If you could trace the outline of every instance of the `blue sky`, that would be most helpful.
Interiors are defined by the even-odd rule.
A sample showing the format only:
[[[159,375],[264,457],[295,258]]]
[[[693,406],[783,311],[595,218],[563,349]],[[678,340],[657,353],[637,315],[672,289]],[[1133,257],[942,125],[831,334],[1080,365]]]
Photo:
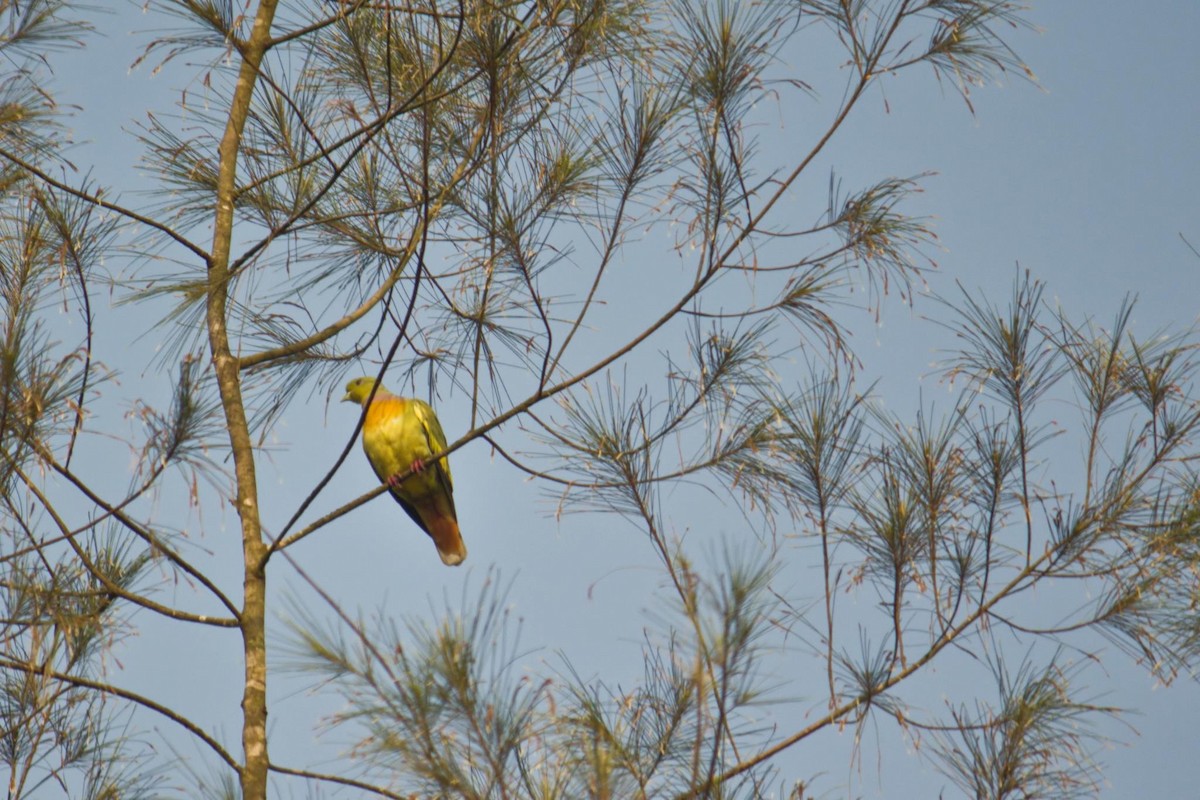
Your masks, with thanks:
[[[954,295],[956,283],[1005,299],[1019,267],[1047,283],[1047,294],[1076,316],[1109,320],[1126,293],[1137,294],[1136,332],[1193,327],[1200,309],[1200,261],[1181,237],[1200,247],[1200,205],[1195,184],[1200,172],[1200,54],[1193,39],[1200,28],[1200,4],[1186,0],[1154,4],[1153,12],[1114,0],[1087,3],[1036,3],[1028,17],[1040,30],[1014,32],[1011,43],[1038,76],[1034,85],[1017,76],[972,91],[973,115],[951,89],[926,75],[906,74],[872,92],[792,197],[798,209],[820,207],[833,169],[850,186],[932,172],[907,210],[932,217],[941,247],[929,253],[937,263],[911,306],[892,295],[883,302],[880,318],[850,307],[841,312],[883,404],[901,415],[931,401],[949,406],[951,395],[932,372],[953,340],[925,317],[942,313],[927,294]],[[295,558],[348,605],[400,617],[425,614],[486,581],[491,567],[512,582],[511,607],[522,620],[529,670],[560,669],[563,654],[584,674],[627,683],[641,672],[639,647],[662,596],[652,556],[632,526],[614,516],[555,515],[554,503],[477,442],[453,456],[459,515],[472,554],[468,568],[452,571],[400,554],[420,536],[392,504],[377,501],[296,548]],[[93,177],[131,197],[142,186],[131,129],[149,107],[169,109],[181,87],[202,94],[199,83],[180,87],[177,68],[128,70],[147,37],[126,35],[155,25],[131,3],[95,20],[106,38],[55,62],[63,98],[82,107],[72,126],[81,143],[72,159],[94,166]],[[1101,702],[1137,710],[1124,724],[1105,729],[1118,743],[1098,755],[1105,766],[1105,797],[1194,797],[1200,769],[1190,757],[1200,725],[1200,689],[1187,679],[1164,689],[1110,647],[1096,682]],[[238,641],[225,633],[179,634],[142,613],[143,633],[121,645],[115,680],[172,698],[233,746],[238,738]],[[778,762],[784,778],[822,777],[811,787],[822,797],[932,797],[944,783],[889,729],[882,729],[856,764],[852,731],[824,733]],[[285,416],[260,481],[277,506],[265,510],[270,525],[308,489],[354,426],[354,409],[317,398]],[[785,162],[790,142],[829,119],[839,99],[838,73],[816,53],[798,48],[780,53],[783,63],[830,79],[808,103],[758,110],[763,147]],[[312,720],[337,706],[307,693],[301,681],[286,676],[273,684],[272,754],[294,764],[336,752],[314,745]],[[141,338],[107,362],[122,371],[122,392],[166,397],[170,377],[146,371],[154,341]],[[780,720],[784,730],[821,706],[820,691],[794,676],[822,676],[822,669],[785,660],[776,666],[788,705]],[[219,562],[236,540],[234,517],[216,506],[188,516],[189,539]],[[697,504],[698,514],[680,518],[680,530],[702,538],[698,526],[733,529],[740,519],[681,489],[671,501]],[[330,488],[326,510],[369,487],[370,470],[357,450]],[[301,579],[280,562],[274,577],[301,605],[317,606]],[[816,575],[800,543],[781,580],[799,586]],[[467,424],[462,402],[448,397],[440,415],[451,439]],[[99,341],[124,347],[133,330],[114,315],[116,330]],[[938,681],[955,687],[955,676],[934,673],[933,699]],[[597,316],[598,326],[619,324],[612,312]],[[1062,458],[1079,455],[1068,436]],[[273,643],[284,643],[283,627],[275,624]],[[232,571],[223,577],[231,589],[239,582]]]

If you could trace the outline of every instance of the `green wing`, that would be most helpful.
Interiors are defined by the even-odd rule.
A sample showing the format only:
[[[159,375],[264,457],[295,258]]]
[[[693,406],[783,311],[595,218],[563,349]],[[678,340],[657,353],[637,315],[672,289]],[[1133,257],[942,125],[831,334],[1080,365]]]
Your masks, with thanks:
[[[413,409],[419,418],[430,452],[441,452],[447,448],[447,440],[434,410],[428,403],[418,399],[411,400]],[[437,466],[437,474],[448,496],[453,494],[453,484],[447,458],[443,457],[438,459]]]

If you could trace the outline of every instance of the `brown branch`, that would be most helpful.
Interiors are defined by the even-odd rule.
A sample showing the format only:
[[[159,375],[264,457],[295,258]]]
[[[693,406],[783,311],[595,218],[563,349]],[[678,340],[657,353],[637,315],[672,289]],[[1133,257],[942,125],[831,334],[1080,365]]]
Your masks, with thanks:
[[[169,546],[126,514],[121,510],[136,494],[114,506],[105,501],[77,476],[58,463],[44,448],[38,448],[38,454],[52,469],[66,479],[80,491],[93,503],[101,508],[149,545],[164,555],[174,564],[210,591],[231,613],[235,620],[240,618],[240,610],[211,580]]]
[[[52,519],[69,545],[91,575],[97,579],[109,593],[172,619],[222,627],[237,627],[239,623],[236,619],[191,614],[159,604],[147,598],[127,590],[115,583],[97,567],[76,540],[77,534],[73,533],[59,515],[49,500],[26,474],[17,465],[12,465],[11,469],[34,495]]]
[[[284,766],[272,763],[268,768],[273,772],[280,774],[332,783],[363,790],[372,794],[396,800],[412,800],[412,796],[407,794],[398,794],[378,786],[344,777]]]
[[[14,660],[6,656],[0,655],[0,668],[31,675],[41,675],[71,685],[96,691],[124,699],[155,712],[179,725],[202,741],[223,761],[241,775],[242,769],[236,760],[225,750],[223,746],[208,734],[198,725],[182,715],[163,705],[142,695],[105,683],[51,669],[48,665],[36,665]]]
[[[0,148],[0,156],[7,160],[44,183],[94,205],[117,213],[122,216],[153,229],[167,236],[190,251],[199,258],[207,263],[209,259],[208,253],[185,237],[178,233],[171,227],[117,204],[102,199],[99,194],[93,194],[73,187],[52,177],[47,173],[6,150]]]
[[[1053,556],[1054,551],[1048,549],[1028,566],[1023,568],[987,602],[982,604],[956,626],[946,631],[918,658],[899,671],[894,673],[886,680],[833,709],[825,716],[768,748],[730,768],[711,781],[677,796],[677,800],[706,796],[717,786],[770,759],[816,732],[840,720],[853,712],[870,704],[873,698],[886,692],[916,673],[930,662],[944,649],[957,641],[959,636],[978,621],[989,614],[994,606],[1012,594],[1026,579],[1035,574],[1038,566]]]
[[[323,329],[295,342],[239,358],[239,369],[249,369],[269,362],[296,356],[316,345],[327,340],[363,317],[389,294],[402,275],[405,267],[418,247],[423,251],[431,218],[439,213],[451,191],[473,163],[471,159],[463,159],[431,207],[427,206],[417,229],[404,250],[399,263],[388,277],[373,294],[356,309]],[[480,143],[486,132],[481,125],[470,150]]]

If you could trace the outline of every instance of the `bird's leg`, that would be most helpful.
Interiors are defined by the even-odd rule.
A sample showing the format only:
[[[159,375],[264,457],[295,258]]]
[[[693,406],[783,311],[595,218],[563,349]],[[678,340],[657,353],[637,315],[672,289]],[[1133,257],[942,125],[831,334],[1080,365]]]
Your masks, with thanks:
[[[402,480],[403,476],[409,476],[418,474],[426,468],[425,462],[419,458],[415,458],[410,466],[409,471],[393,474],[388,477],[386,483],[392,488],[398,488]]]

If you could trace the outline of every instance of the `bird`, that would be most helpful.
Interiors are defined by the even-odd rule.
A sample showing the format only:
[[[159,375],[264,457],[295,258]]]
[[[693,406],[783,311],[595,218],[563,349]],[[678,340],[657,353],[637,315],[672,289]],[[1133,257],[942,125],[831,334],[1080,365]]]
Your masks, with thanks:
[[[467,551],[459,529],[453,497],[453,485],[447,458],[443,456],[430,463],[433,453],[445,450],[448,442],[432,406],[420,399],[399,397],[379,384],[372,400],[371,394],[377,383],[372,377],[358,377],[348,382],[343,401],[367,406],[362,432],[363,449],[377,477],[388,485],[392,496],[419,527],[433,540],[442,562],[449,566],[458,566],[466,559]],[[398,479],[411,468],[409,478]]]

